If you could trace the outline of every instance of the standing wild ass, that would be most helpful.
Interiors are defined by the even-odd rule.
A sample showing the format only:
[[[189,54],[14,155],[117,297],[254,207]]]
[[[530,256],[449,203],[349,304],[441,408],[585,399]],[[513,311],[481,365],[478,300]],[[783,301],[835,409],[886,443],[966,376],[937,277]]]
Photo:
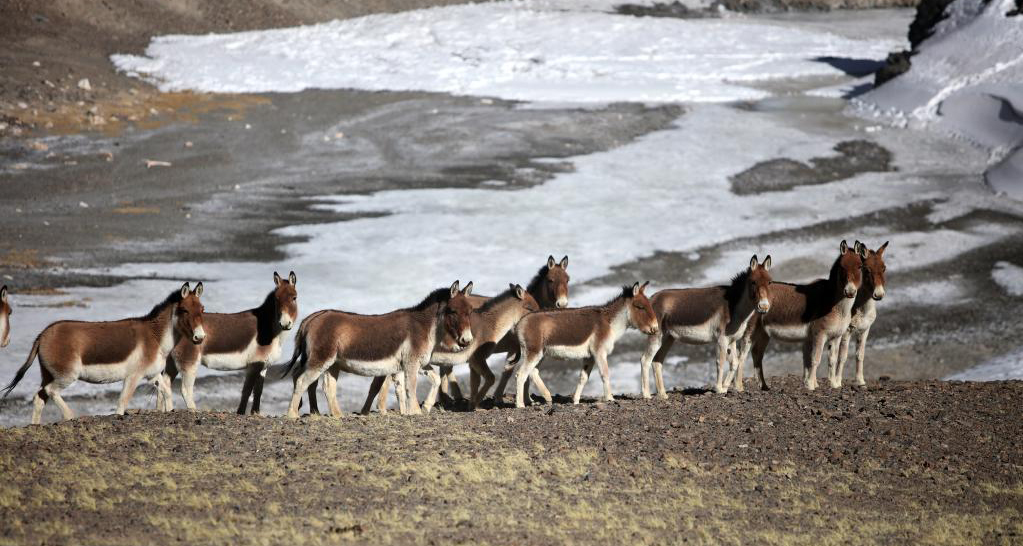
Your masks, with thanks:
[[[648,283],[635,283],[632,287],[624,286],[621,293],[604,305],[532,313],[522,318],[514,329],[520,345],[518,365],[516,371],[516,407],[524,407],[524,391],[526,381],[545,356],[569,359],[585,359],[572,403],[578,404],[582,391],[596,362],[603,382],[603,400],[612,400],[607,357],[613,350],[614,345],[629,326],[649,335],[655,335],[659,332],[657,317],[644,291]],[[544,396],[548,404],[552,402],[548,393]]]
[[[279,358],[286,335],[296,321],[298,314],[296,276],[293,270],[285,280],[275,271],[272,278],[276,288],[270,292],[259,307],[232,314],[216,313],[204,313],[204,324],[206,338],[198,345],[185,340],[179,341],[168,360],[164,378],[169,387],[178,372],[182,375],[181,393],[187,409],[196,410],[193,389],[197,369],[200,364],[212,370],[225,371],[247,370],[238,410],[238,414],[245,414],[251,393],[253,414],[259,413],[261,394],[267,369]],[[163,399],[162,392],[158,396],[158,406],[167,412],[173,407],[172,398]]]
[[[647,346],[641,360],[641,389],[643,398],[650,398],[649,373],[652,361],[658,398],[667,399],[662,372],[664,359],[676,340],[689,344],[717,343],[717,373],[715,389],[719,393],[725,393],[733,371],[726,380],[725,373],[726,360],[731,359],[731,370],[737,370],[736,342],[743,337],[754,313],[766,313],[771,308],[769,294],[771,257],[767,256],[761,265],[754,254],[747,269],[733,277],[729,285],[701,288],[674,289],[660,290],[649,299],[657,316],[661,334],[649,336]],[[741,375],[736,382],[736,390],[742,391]]]
[[[4,399],[14,389],[38,356],[42,375],[41,387],[35,395],[32,423],[39,424],[45,403],[51,397],[61,410],[65,420],[74,418],[73,413],[59,394],[78,379],[90,383],[108,383],[124,381],[116,413],[122,416],[140,380],[155,379],[166,396],[170,396],[169,385],[159,379],[169,354],[180,338],[187,338],[197,345],[204,340],[203,308],[199,298],[204,290],[201,281],[192,291],[187,282],[142,317],[105,322],[61,321],[50,324],[37,337],[25,362],[4,390]]]
[[[8,299],[8,287],[4,284],[0,289],[0,348],[7,347],[10,342],[10,316],[13,312]]]
[[[863,244],[856,240],[853,247],[863,258],[864,281],[859,290],[852,308],[852,314],[849,328],[841,338],[839,351],[831,350],[831,363],[829,376],[832,388],[841,388],[845,363],[847,359],[850,339],[853,335],[858,336],[856,356],[857,360],[856,367],[855,386],[862,386],[866,384],[863,373],[863,364],[868,333],[877,316],[876,302],[881,301],[886,293],[885,275],[886,267],[883,256],[888,245],[887,241],[875,251],[870,250]],[[835,363],[837,359],[837,370]]]
[[[324,388],[332,416],[342,415],[336,393],[338,376],[341,371],[372,377],[391,375],[400,372],[404,374],[405,394],[409,413],[421,414],[416,392],[416,380],[420,369],[428,364],[436,345],[455,352],[472,344],[473,338],[470,319],[472,308],[467,297],[471,292],[471,282],[461,291],[457,280],[450,287],[436,290],[416,306],[380,315],[363,315],[333,310],[319,312],[303,320],[298,332],[294,354],[283,375],[290,373],[297,363],[294,388],[287,415],[291,418],[297,418],[302,393],[326,371]]]
[[[754,365],[758,372],[763,390],[769,389],[763,374],[763,356],[770,339],[777,339],[782,341],[803,343],[804,384],[809,391],[817,388],[817,370],[825,347],[845,334],[850,324],[852,307],[857,293],[862,283],[862,260],[860,255],[848,247],[844,239],[840,245],[840,253],[832,265],[828,279],[819,279],[809,284],[796,284],[773,282],[770,286],[770,309],[766,314],[755,316],[744,337],[744,348],[739,360],[739,378],[747,349],[752,347]]]
[[[567,272],[568,260],[567,254],[559,263],[552,254],[524,289],[542,310],[565,308],[568,304],[569,291],[568,286],[570,278]],[[494,398],[495,404],[504,393],[505,387],[515,368],[514,364],[517,360],[518,341],[513,331],[509,330],[491,350],[491,354],[508,353],[507,362],[504,367]],[[480,393],[477,387],[481,374],[485,377],[493,375],[488,366],[484,371],[471,367],[470,382],[470,400],[476,400],[474,407],[485,397],[492,380],[488,381]],[[378,408],[381,414],[386,413],[386,395],[389,377],[375,378],[371,387],[370,392],[381,391],[386,394],[378,399]],[[446,394],[449,384],[454,395],[458,383],[451,374],[451,366],[441,365],[441,392]],[[486,304],[491,298],[486,296],[470,295],[469,300],[475,309]],[[532,378],[537,386],[542,392],[549,393],[538,374],[534,374]],[[361,413],[368,414],[372,403],[372,398],[368,397]],[[315,393],[310,389],[310,399],[315,400]]]

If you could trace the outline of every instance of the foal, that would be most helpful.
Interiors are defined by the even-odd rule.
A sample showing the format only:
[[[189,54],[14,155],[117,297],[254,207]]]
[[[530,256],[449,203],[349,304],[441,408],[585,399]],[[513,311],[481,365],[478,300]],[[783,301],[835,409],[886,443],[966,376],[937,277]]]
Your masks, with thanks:
[[[60,321],[48,325],[35,340],[27,360],[4,390],[4,399],[14,389],[38,355],[42,377],[41,387],[34,398],[32,424],[39,424],[45,403],[51,396],[61,410],[65,420],[73,418],[73,413],[60,395],[60,391],[79,380],[91,383],[108,383],[124,381],[116,413],[122,416],[140,379],[157,378],[158,386],[169,397],[169,385],[158,379],[164,368],[168,356],[179,339],[186,338],[196,345],[204,340],[203,309],[200,299],[203,289],[201,281],[193,291],[187,282],[142,317],[104,322]]]
[[[857,356],[855,385],[862,386],[866,384],[863,373],[863,366],[866,342],[869,331],[877,316],[876,303],[882,300],[886,292],[885,277],[886,267],[883,256],[888,245],[887,241],[875,251],[870,250],[857,240],[853,245],[863,260],[864,281],[857,294],[852,309],[852,314],[849,328],[841,338],[839,351],[831,350],[831,367],[829,376],[832,388],[841,388],[844,367],[848,356],[849,343],[852,336],[857,335]],[[838,361],[836,371],[835,360]]]
[[[294,354],[283,375],[291,373],[293,367],[300,362],[287,416],[297,418],[302,392],[327,370],[324,387],[332,415],[340,417],[341,411],[336,397],[337,377],[341,371],[373,377],[404,373],[405,395],[410,413],[421,414],[416,392],[416,379],[421,368],[428,364],[436,345],[455,352],[473,344],[470,318],[472,307],[467,298],[471,291],[472,282],[460,291],[457,280],[449,288],[436,290],[416,306],[380,315],[363,315],[333,310],[319,312],[305,319],[300,326]]]
[[[689,344],[716,343],[718,351],[715,391],[719,393],[726,393],[731,374],[725,379],[725,363],[731,356],[731,370],[738,368],[736,342],[743,337],[754,313],[766,313],[770,308],[769,290],[771,258],[767,256],[761,265],[755,254],[750,261],[748,269],[736,275],[729,285],[701,288],[660,290],[649,299],[658,319],[661,335],[649,335],[647,346],[641,360],[641,390],[644,398],[650,398],[649,372],[652,361],[658,397],[662,399],[667,398],[663,381],[662,368],[665,357],[676,340]],[[741,375],[736,383],[736,390],[742,391]]]
[[[252,414],[259,413],[261,394],[267,369],[279,358],[286,335],[297,319],[298,311],[295,274],[293,270],[285,280],[275,271],[273,275],[274,288],[259,307],[232,314],[208,313],[204,314],[205,340],[199,344],[190,343],[186,340],[179,341],[168,360],[164,378],[169,386],[178,372],[182,374],[181,395],[188,409],[196,409],[193,393],[196,372],[200,364],[212,370],[225,371],[248,369],[237,413],[244,414],[252,394]],[[167,398],[160,407],[167,412],[172,408],[172,398]]]
[[[533,313],[522,318],[515,329],[520,347],[520,357],[516,373],[516,407],[524,408],[524,389],[526,381],[544,357],[585,359],[577,388],[573,396],[573,403],[577,405],[594,363],[598,365],[604,388],[603,400],[612,400],[607,357],[613,350],[614,344],[624,333],[627,327],[633,327],[649,335],[655,335],[659,332],[657,317],[644,291],[648,283],[636,283],[631,287],[625,286],[620,294],[604,305]]]
[[[817,370],[825,347],[845,334],[850,324],[852,307],[857,293],[862,283],[862,260],[860,255],[848,247],[844,239],[840,245],[840,253],[832,265],[828,279],[820,279],[808,284],[796,284],[773,282],[769,288],[770,310],[765,314],[754,317],[755,324],[748,327],[744,340],[746,347],[752,347],[754,365],[758,372],[763,390],[768,390],[762,367],[763,355],[770,340],[775,338],[784,341],[803,343],[804,386],[809,390],[817,389]],[[740,364],[745,358],[746,348],[740,358]]]
[[[10,342],[10,316],[12,313],[12,308],[8,300],[8,287],[4,284],[0,289],[0,348],[7,347]]]

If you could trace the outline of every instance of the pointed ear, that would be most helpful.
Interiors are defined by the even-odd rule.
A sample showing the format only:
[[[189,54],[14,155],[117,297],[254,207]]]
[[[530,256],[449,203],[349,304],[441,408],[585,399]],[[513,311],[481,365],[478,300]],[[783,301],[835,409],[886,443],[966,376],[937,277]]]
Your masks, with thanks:
[[[180,294],[182,298],[186,297],[189,294],[190,290],[190,286],[188,282],[185,282],[181,288]]]
[[[857,248],[856,246],[856,251],[862,259],[866,259],[867,257],[868,251],[869,249],[864,245],[860,244]]]
[[[514,291],[515,295],[518,299],[523,300],[526,294],[524,288],[520,285],[517,284],[512,287]]]
[[[450,297],[453,297],[458,293],[459,289],[459,281],[457,280],[451,285],[450,290]]]
[[[841,254],[845,254],[848,250],[849,248],[846,241],[844,240],[843,240],[840,245],[840,252]]]
[[[565,255],[559,264],[561,268],[566,269],[567,269],[568,261],[568,257],[569,256]]]
[[[639,293],[644,293],[645,289],[649,284],[650,281],[648,280],[641,285],[639,289]]]
[[[7,302],[8,290],[8,289],[7,285],[3,285],[0,289],[0,301]]]
[[[274,270],[273,277],[273,278],[275,286],[279,286],[282,280],[279,274],[275,271]]]
[[[769,254],[765,259],[761,266],[765,271],[769,271],[771,267],[771,257]]]
[[[554,255],[549,255],[547,266],[549,268],[553,268],[555,265],[555,260],[553,256]]]
[[[862,244],[860,241],[856,240],[855,239],[853,247],[854,251],[859,252],[859,250],[862,245]]]
[[[203,283],[200,281],[196,286],[196,287],[193,292],[196,297],[201,297],[201,296],[203,292]]]
[[[890,241],[886,241],[883,245],[881,245],[876,252],[877,255],[882,256],[887,247]]]
[[[473,283],[471,280],[465,287],[462,291],[463,296],[470,296],[473,287]]]
[[[640,284],[637,282],[633,285],[632,290],[632,296],[634,297],[638,295],[640,291]]]
[[[756,254],[754,254],[751,259],[749,264],[749,268],[751,271],[755,269],[758,265],[759,263],[758,258]]]
[[[292,285],[297,285],[297,277],[294,271],[290,271],[289,274],[289,280]]]

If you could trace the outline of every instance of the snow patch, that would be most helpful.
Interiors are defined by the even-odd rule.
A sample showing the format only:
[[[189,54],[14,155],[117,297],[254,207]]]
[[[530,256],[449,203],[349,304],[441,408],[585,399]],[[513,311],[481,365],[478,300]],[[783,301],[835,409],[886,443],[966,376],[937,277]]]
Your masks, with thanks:
[[[1023,267],[1004,261],[1000,261],[995,264],[992,273],[993,280],[1008,294],[1016,297],[1023,296]]]
[[[1023,380],[1023,349],[1018,349],[1010,353],[995,358],[968,370],[948,376],[946,380],[978,381]]]
[[[715,101],[753,100],[769,94],[748,86],[751,82],[805,76],[843,74],[839,69],[815,59],[839,57],[881,59],[901,42],[893,39],[855,39],[824,31],[743,19],[703,19],[639,18],[594,11],[606,2],[590,2],[575,8],[563,3],[513,1],[454,6],[372,16],[300,27],[203,36],[172,35],[154,38],[143,56],[114,54],[111,58],[118,69],[156,83],[162,91],[191,89],[208,92],[294,92],[310,88],[351,88],[373,90],[418,90],[529,101],[555,101],[573,103]]]

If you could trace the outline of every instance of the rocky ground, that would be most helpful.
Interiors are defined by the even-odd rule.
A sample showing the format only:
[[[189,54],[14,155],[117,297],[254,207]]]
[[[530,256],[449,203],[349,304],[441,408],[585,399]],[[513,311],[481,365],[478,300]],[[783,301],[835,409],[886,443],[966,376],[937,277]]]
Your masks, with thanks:
[[[0,544],[169,544],[381,543],[446,544],[685,543],[708,544],[1018,544],[1023,538],[1023,408],[1023,383],[873,382],[864,390],[806,392],[792,377],[776,379],[773,391],[720,396],[698,391],[673,392],[667,401],[620,399],[613,402],[493,409],[469,413],[441,410],[425,417],[305,417],[297,421],[206,412],[87,417],[62,424],[0,430]]]

